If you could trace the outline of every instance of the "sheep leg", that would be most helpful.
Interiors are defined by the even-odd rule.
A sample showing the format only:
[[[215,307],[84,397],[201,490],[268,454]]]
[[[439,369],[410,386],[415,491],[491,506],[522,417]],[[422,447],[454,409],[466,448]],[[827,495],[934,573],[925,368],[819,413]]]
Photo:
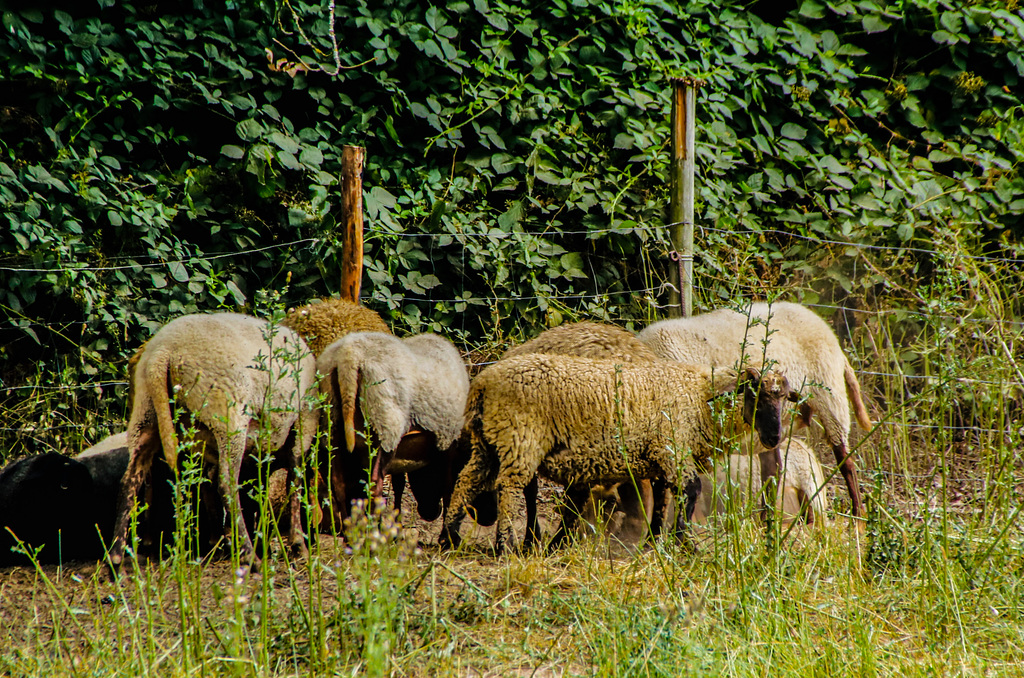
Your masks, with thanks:
[[[374,456],[371,472],[371,495],[374,500],[379,499],[383,497],[383,486],[384,476],[394,454],[380,451]]]
[[[406,473],[393,473],[390,474],[393,493],[393,501],[396,512],[401,516],[402,502],[406,481]]]
[[[779,469],[784,467],[781,461],[781,450],[779,446],[775,448],[758,454],[762,494],[762,511],[766,519],[768,511],[781,508],[779,501],[782,497],[783,487],[782,489],[783,480],[780,476]],[[774,501],[769,498],[768,493],[770,489],[774,491],[776,499]],[[775,487],[769,487],[771,479],[775,479]]]
[[[653,496],[653,501],[649,534],[652,540],[658,537],[667,524],[671,522],[671,512],[674,497],[665,478],[656,478],[651,481]],[[682,510],[676,510],[680,517],[685,512]]]
[[[348,500],[345,483],[339,464],[333,464],[330,472],[330,476],[332,507],[332,514],[334,518],[333,530],[337,533],[341,533],[344,528],[344,521],[348,516]]]
[[[115,576],[123,560],[126,547],[131,511],[137,500],[140,488],[145,478],[150,475],[156,451],[159,447],[159,438],[156,429],[146,427],[129,436],[129,446],[131,454],[128,466],[122,478],[119,491],[117,516],[110,553],[111,575]]]
[[[856,468],[851,455],[843,442],[832,446],[834,454],[847,487],[851,499],[852,513],[857,522],[858,529],[863,531],[864,527],[863,519],[865,514],[860,494],[859,485]]]
[[[306,450],[310,447],[315,429],[315,422],[304,412],[297,423],[299,430],[294,432],[294,444],[286,453],[285,463],[287,470],[287,486],[288,490],[290,523],[288,533],[288,543],[293,558],[304,559],[308,556],[308,549],[305,542],[302,517],[301,494],[298,484],[300,477],[298,470]]]
[[[625,513],[625,518],[613,537],[626,548],[632,551],[642,544],[647,532],[647,527],[652,518],[654,506],[654,499],[650,483],[645,480],[638,480],[635,487],[632,482],[628,481],[622,484],[619,489],[620,499],[620,509]]]
[[[534,475],[524,488],[523,492],[524,494],[526,506],[526,533],[523,546],[525,550],[529,550],[536,546],[540,543],[541,537],[538,520],[537,507],[538,483],[538,476]]]
[[[570,533],[574,529],[585,504],[591,492],[590,487],[584,484],[576,484],[568,487],[564,494],[564,502],[560,509],[560,524],[559,529],[554,536],[548,546],[549,551],[560,548],[568,537]]]
[[[527,485],[536,479],[536,475],[526,476],[519,474],[506,474],[496,485],[498,496],[498,506],[497,531],[495,545],[495,552],[499,557],[509,549],[515,549],[515,532],[513,518],[516,512],[516,498],[521,493],[525,495]],[[530,529],[528,523],[527,532]]]
[[[252,572],[259,572],[260,562],[255,552],[252,541],[241,511],[239,480],[241,467],[245,452],[247,425],[244,420],[238,425],[232,426],[230,419],[225,430],[218,428],[217,439],[220,455],[218,461],[218,481],[220,496],[227,514],[227,519],[224,524],[224,532],[229,544],[236,543],[233,536],[236,531],[240,544],[238,552],[240,563],[250,566]]]
[[[444,523],[438,539],[439,546],[443,549],[457,548],[461,542],[459,531],[462,522],[466,515],[467,508],[481,492],[489,474],[489,465],[483,452],[475,444],[469,460],[458,476]]]

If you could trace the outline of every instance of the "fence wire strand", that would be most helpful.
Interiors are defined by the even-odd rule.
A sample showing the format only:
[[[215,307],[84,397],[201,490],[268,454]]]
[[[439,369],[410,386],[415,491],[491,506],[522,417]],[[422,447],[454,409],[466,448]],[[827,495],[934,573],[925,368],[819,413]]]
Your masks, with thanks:
[[[312,245],[325,242],[316,238],[305,238],[234,252],[191,256],[173,260],[165,260],[155,257],[112,257],[107,261],[133,261],[123,265],[73,265],[58,263],[44,267],[0,266],[0,271],[12,273],[43,273],[58,274],[78,272],[100,273],[165,267],[174,264],[185,264],[247,256],[276,249]],[[591,229],[570,231],[499,231],[447,233],[398,233],[382,229],[367,228],[367,240],[380,238],[451,239],[454,243],[465,238],[511,239],[552,238],[571,236],[597,236],[611,233],[629,235],[638,231],[652,233],[657,237],[674,224],[654,225],[635,224],[628,227]],[[498,302],[551,300],[564,301],[618,298],[626,295],[643,298],[645,303],[656,308],[665,308],[668,304],[659,304],[655,298],[672,285],[666,283],[659,286],[606,292],[492,297],[470,296],[451,298],[412,295],[392,296],[403,302],[491,305]],[[932,256],[939,255],[939,251],[913,247],[874,245],[826,239],[778,229],[733,230],[701,225],[702,231],[741,236],[777,235],[818,244],[876,251],[907,252]],[[939,318],[957,322],[1021,328],[1024,322],[992,318],[969,318],[905,309],[869,309],[810,302],[809,307],[832,312],[839,311],[879,317],[897,315],[913,318]],[[103,381],[61,385],[38,385],[0,386],[0,390],[9,394],[20,391],[65,392],[128,386],[128,381]],[[1005,435],[1007,431],[969,426],[948,426],[933,424],[882,422],[880,425],[920,430],[966,431]],[[0,428],[5,433],[34,434],[51,430],[87,429],[86,424],[63,424],[56,426],[12,428]],[[858,375],[900,380],[928,380],[936,377],[879,371],[857,370]],[[10,320],[13,327],[67,327],[90,324],[82,322],[36,322],[28,319]],[[978,262],[1003,263],[1023,263],[1024,259],[961,254],[962,258]],[[991,385],[1008,383],[962,376],[956,379],[960,383]],[[363,299],[385,303],[389,301],[385,295],[370,295]],[[755,293],[762,291],[759,286],[747,284],[739,288]],[[925,479],[933,476],[908,476],[899,473],[885,472],[895,476]],[[657,244],[670,248],[670,244],[662,237],[658,237]],[[469,363],[474,367],[487,366],[495,361]]]

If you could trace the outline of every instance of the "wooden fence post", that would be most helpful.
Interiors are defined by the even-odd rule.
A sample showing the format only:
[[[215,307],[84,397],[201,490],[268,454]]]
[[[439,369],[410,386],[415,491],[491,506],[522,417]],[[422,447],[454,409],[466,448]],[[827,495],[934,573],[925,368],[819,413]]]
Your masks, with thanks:
[[[673,281],[677,287],[669,293],[669,317],[692,316],[693,246],[694,174],[695,162],[695,93],[704,82],[693,77],[672,78],[673,96],[671,119],[671,137],[672,159],[670,170],[670,236],[674,250],[671,254],[672,259],[678,263],[678,271]]]
[[[361,176],[364,162],[365,151],[362,147],[345,145],[342,152],[341,201],[341,227],[342,265],[340,291],[340,298],[360,304],[360,294],[363,258],[363,209]]]

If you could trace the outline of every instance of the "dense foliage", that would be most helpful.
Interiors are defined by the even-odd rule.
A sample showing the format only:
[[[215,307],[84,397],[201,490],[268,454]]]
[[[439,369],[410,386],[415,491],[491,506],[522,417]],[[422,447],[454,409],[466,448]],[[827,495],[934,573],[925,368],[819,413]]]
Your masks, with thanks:
[[[970,315],[980,308],[999,318],[1019,316],[1019,303],[1004,270],[1023,255],[1024,20],[1015,0],[964,3],[912,0],[888,6],[868,0],[803,1],[786,14],[754,4],[649,0],[510,2],[495,0],[354,2],[328,6],[297,1],[152,2],[100,0],[41,9],[26,4],[3,11],[0,70],[0,384],[4,407],[30,422],[29,395],[46,400],[42,386],[123,381],[126,357],[168,318],[192,311],[300,302],[337,291],[339,272],[336,226],[341,146],[366,146],[366,302],[403,330],[441,329],[471,342],[525,332],[564,317],[653,318],[665,301],[669,78],[687,74],[705,79],[698,100],[698,299],[707,304],[794,288],[804,301],[841,299],[848,306]],[[45,411],[124,406],[100,387],[64,392]],[[38,440],[53,445],[59,422],[50,420]],[[909,335],[922,329],[911,319],[898,332]]]

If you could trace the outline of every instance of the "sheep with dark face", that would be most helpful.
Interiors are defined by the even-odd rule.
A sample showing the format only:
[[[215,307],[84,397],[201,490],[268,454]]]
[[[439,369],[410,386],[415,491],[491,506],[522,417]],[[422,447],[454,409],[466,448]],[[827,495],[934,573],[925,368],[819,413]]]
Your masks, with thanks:
[[[658,356],[690,364],[703,364],[722,367],[735,367],[741,363],[761,366],[763,360],[785,373],[794,387],[805,390],[808,398],[802,406],[800,423],[809,425],[813,413],[818,416],[847,485],[854,515],[860,517],[864,515],[855,465],[849,451],[850,403],[862,428],[870,430],[872,423],[862,400],[859,382],[834,333],[822,319],[806,307],[793,303],[777,302],[772,304],[752,303],[748,313],[722,309],[689,318],[672,319],[653,323],[638,335]]]
[[[529,354],[567,355],[589,358],[614,360],[626,364],[656,362],[662,360],[631,332],[613,325],[588,321],[559,325],[544,331],[537,336],[505,352],[501,360]],[[566,489],[567,501],[563,502],[560,511],[560,528],[551,542],[551,548],[557,548],[574,529],[578,517],[573,508],[580,505],[591,492],[615,497],[615,501],[634,505],[643,500],[630,490],[624,487],[620,496],[617,487],[575,485]],[[526,547],[533,545],[540,538],[537,514],[537,482],[530,482],[525,489],[527,518]],[[635,520],[630,519],[611,528],[612,538],[624,542],[631,542],[636,530]],[[662,491],[658,494],[658,515],[667,498]],[[655,531],[661,526],[655,520]]]
[[[39,548],[38,558],[41,563],[57,563],[99,557],[103,554],[103,544],[97,533],[93,511],[95,491],[87,466],[56,452],[26,458],[12,463],[0,471],[0,566],[29,563],[29,558],[12,551],[20,539],[31,552]]]
[[[105,438],[73,458],[87,467],[93,480],[95,500],[92,507],[106,544],[110,544],[116,518],[117,502],[121,481],[127,469],[130,457],[126,431]],[[140,518],[139,533],[142,548],[158,556],[162,547],[169,547],[176,535],[175,501],[173,489],[175,477],[162,457],[155,457],[150,476],[144,486],[146,510]],[[288,471],[277,463],[262,471],[254,456],[246,456],[240,470],[239,480],[241,509],[246,526],[251,532],[257,527],[263,506],[256,491],[262,477],[266,477],[266,503],[282,533],[286,533],[291,490],[287,484]],[[210,468],[200,484],[201,503],[192,507],[196,518],[197,536],[195,543],[201,555],[210,552],[220,541],[227,516],[216,492],[210,489],[218,484],[215,468]],[[312,507],[314,523],[318,522],[318,506]]]
[[[370,464],[370,441],[376,449],[370,477],[375,497],[381,495],[384,475],[392,476],[396,507],[400,508],[406,474],[421,517],[431,521],[439,515],[454,483],[453,472],[469,384],[467,370],[457,349],[448,340],[430,332],[401,339],[381,332],[354,332],[331,344],[316,361],[326,402],[323,425],[331,430],[330,480],[333,510],[338,522],[348,516],[348,501],[366,495],[361,483]]]
[[[294,486],[296,472],[315,435],[316,414],[307,400],[315,388],[315,362],[301,338],[285,327],[273,327],[265,321],[231,312],[183,316],[165,325],[146,343],[133,365],[131,377],[132,404],[127,436],[130,460],[121,485],[111,558],[115,568],[121,564],[125,550],[130,510],[160,448],[171,469],[177,470],[178,441],[170,399],[175,395],[179,412],[186,411],[193,417],[202,440],[214,442],[203,445],[206,455],[216,461],[218,490],[229,519],[223,527],[228,540],[235,526],[241,542],[239,550],[243,562],[259,567],[241,511],[238,484],[239,476],[247,451],[259,449],[277,453],[288,470],[288,487]],[[296,556],[306,552],[300,517],[299,497],[293,494],[289,508],[290,529],[289,543]]]
[[[558,355],[530,354],[499,361],[483,370],[472,383],[466,409],[466,423],[472,442],[472,457],[459,476],[441,537],[442,546],[454,545],[468,505],[481,492],[492,488],[498,491],[498,552],[513,543],[512,510],[514,499],[539,473],[564,486],[614,483],[643,478],[661,478],[675,491],[682,471],[698,468],[717,453],[726,436],[721,418],[712,415],[711,400],[742,385],[744,410],[765,445],[776,445],[782,436],[782,411],[791,392],[785,378],[773,373],[762,375],[751,368],[740,377],[732,370],[719,370],[716,377],[709,368],[673,364],[667,360],[649,364],[623,365],[619,362]]]
[[[6,527],[31,550],[40,549],[38,556],[40,563],[53,563],[100,559],[103,555],[113,532],[118,491],[128,460],[125,433],[110,436],[74,458],[55,453],[34,456],[12,463],[0,473],[0,565],[30,562],[27,557],[10,552],[16,542]],[[153,503],[170,504],[168,491],[157,502],[149,501],[151,515]]]

